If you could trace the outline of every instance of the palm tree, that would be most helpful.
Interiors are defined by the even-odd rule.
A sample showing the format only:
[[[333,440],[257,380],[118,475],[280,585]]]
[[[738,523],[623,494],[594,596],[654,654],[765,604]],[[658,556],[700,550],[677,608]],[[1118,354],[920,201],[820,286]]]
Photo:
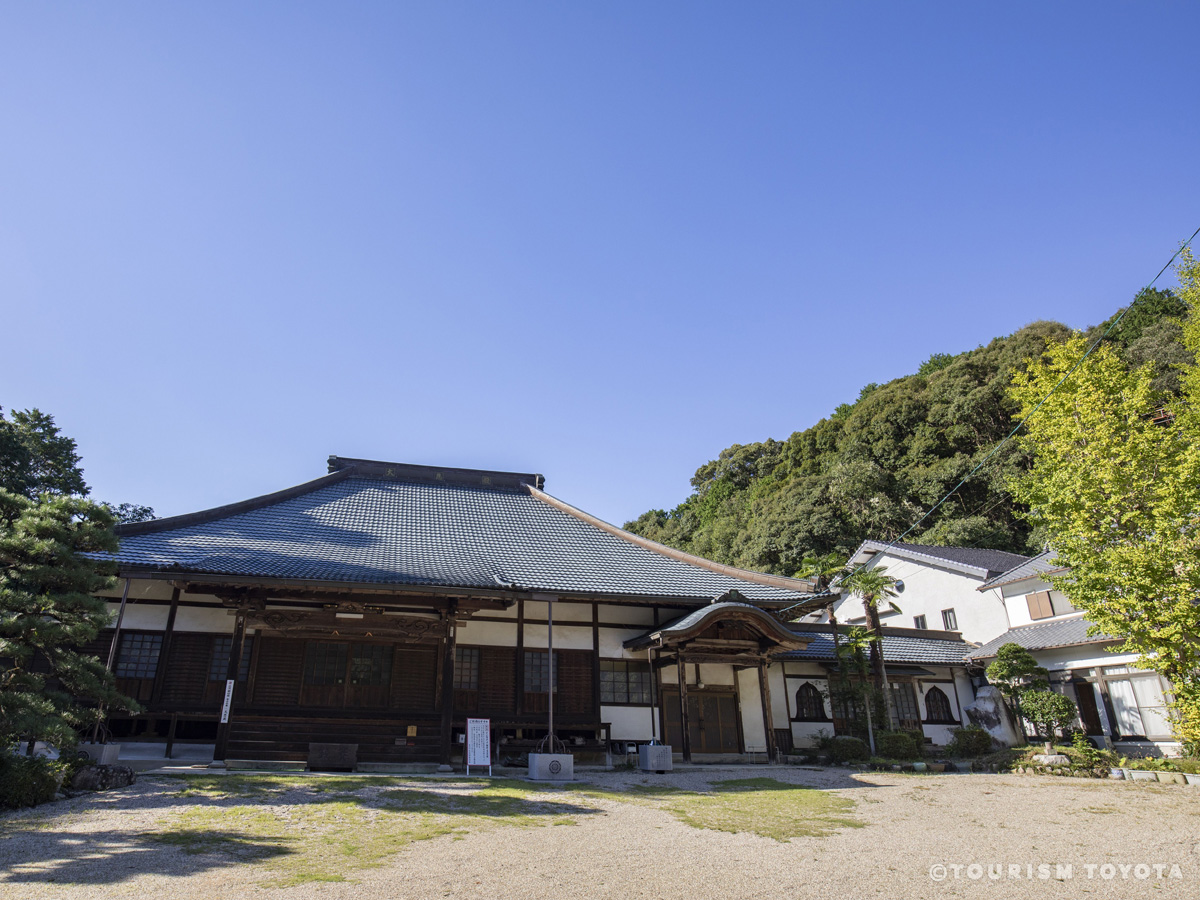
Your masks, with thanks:
[[[848,562],[840,555],[832,551],[831,553],[803,558],[800,570],[796,573],[796,577],[810,579],[814,582],[814,593],[822,593],[829,590],[832,580],[845,571]],[[825,606],[829,618],[833,643],[835,668],[840,665],[839,641],[838,625],[834,609],[836,597]]]
[[[894,588],[898,580],[886,574],[886,567],[878,566],[872,569],[859,569],[849,575],[842,581],[842,585],[853,594],[863,600],[870,630],[876,639],[870,645],[871,662],[875,672],[876,688],[883,693],[890,728],[894,730],[897,726],[890,688],[888,682],[882,646],[883,633],[878,610],[878,602],[882,599],[890,600],[899,594]]]
[[[869,681],[869,667],[866,657],[878,639],[865,628],[853,626],[847,630],[845,644],[835,647],[839,677],[839,689],[833,696],[836,714],[837,704],[841,704],[843,718],[851,719],[851,706],[856,710],[860,700],[865,714],[868,743],[873,757],[876,752],[871,707],[873,702],[869,694],[863,692]],[[854,689],[846,673],[847,669],[858,678],[859,689]]]

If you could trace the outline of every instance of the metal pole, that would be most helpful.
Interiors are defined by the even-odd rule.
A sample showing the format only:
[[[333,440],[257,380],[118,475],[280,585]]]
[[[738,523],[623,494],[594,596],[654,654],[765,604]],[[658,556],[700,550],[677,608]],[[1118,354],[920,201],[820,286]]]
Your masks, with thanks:
[[[113,637],[111,642],[107,659],[106,668],[112,672],[120,632],[126,608],[131,579],[127,577],[124,581],[124,586],[117,619],[115,624]]]
[[[554,709],[555,669],[553,651],[553,599],[548,599],[547,604],[548,616],[547,620],[548,628],[548,667],[549,677],[548,682],[549,686],[548,715],[548,752],[552,753],[556,752],[555,747],[554,718]]]
[[[117,620],[114,627],[114,632],[110,646],[106,664],[107,671],[112,672],[123,618],[127,603],[131,579],[127,577],[124,581],[124,585]],[[92,743],[98,743],[100,726],[101,721],[104,716],[105,707],[101,705],[97,710],[97,716],[93,732]]]
[[[657,727],[656,694],[655,672],[652,655],[652,648],[648,647],[647,652],[648,664],[650,668],[651,704],[652,744],[658,744]]]

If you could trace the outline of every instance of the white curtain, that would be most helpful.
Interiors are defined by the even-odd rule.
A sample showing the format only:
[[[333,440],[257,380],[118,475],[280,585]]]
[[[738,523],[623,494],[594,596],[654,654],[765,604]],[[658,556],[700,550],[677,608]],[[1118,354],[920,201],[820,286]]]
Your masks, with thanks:
[[[1144,735],[1149,738],[1168,738],[1172,733],[1166,707],[1166,702],[1157,676],[1150,676],[1131,680],[1145,729]]]
[[[1132,684],[1129,680],[1115,680],[1108,682],[1109,693],[1117,720],[1117,727],[1122,737],[1133,735],[1146,735]]]

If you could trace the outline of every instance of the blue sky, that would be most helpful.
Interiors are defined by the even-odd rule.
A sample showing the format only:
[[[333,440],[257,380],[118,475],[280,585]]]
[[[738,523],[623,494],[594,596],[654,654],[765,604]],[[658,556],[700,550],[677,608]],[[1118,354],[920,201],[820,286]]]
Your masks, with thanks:
[[[545,473],[550,492],[616,523],[684,499],[692,471],[730,444],[788,436],[856,397],[862,384],[907,374],[932,353],[963,351],[1040,318],[1092,325],[1128,301],[1200,222],[1194,4],[535,3],[287,4],[9,4],[0,9],[0,319],[5,334],[0,406],[48,410],[79,444],[97,498],[151,504],[163,516],[230,502],[323,475],[328,454]]]

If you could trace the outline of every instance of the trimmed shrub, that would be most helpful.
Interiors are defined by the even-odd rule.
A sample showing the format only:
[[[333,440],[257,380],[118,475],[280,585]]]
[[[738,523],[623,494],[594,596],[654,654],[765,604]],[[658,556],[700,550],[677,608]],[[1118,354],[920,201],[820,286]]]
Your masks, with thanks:
[[[59,766],[56,762],[37,756],[33,757],[21,756],[0,752],[0,807],[9,808],[31,807],[50,801],[55,797],[60,785]]]
[[[876,748],[879,756],[890,759],[901,760],[920,760],[923,756],[923,740],[919,742],[913,733],[905,731],[882,731],[875,735]]]
[[[867,761],[870,757],[870,751],[868,745],[860,739],[848,736],[838,736],[831,739],[826,749],[830,762],[839,763],[862,761]]]
[[[992,736],[983,728],[977,725],[970,725],[952,730],[952,739],[946,747],[947,753],[952,756],[967,758],[982,756],[992,752],[993,746]]]

